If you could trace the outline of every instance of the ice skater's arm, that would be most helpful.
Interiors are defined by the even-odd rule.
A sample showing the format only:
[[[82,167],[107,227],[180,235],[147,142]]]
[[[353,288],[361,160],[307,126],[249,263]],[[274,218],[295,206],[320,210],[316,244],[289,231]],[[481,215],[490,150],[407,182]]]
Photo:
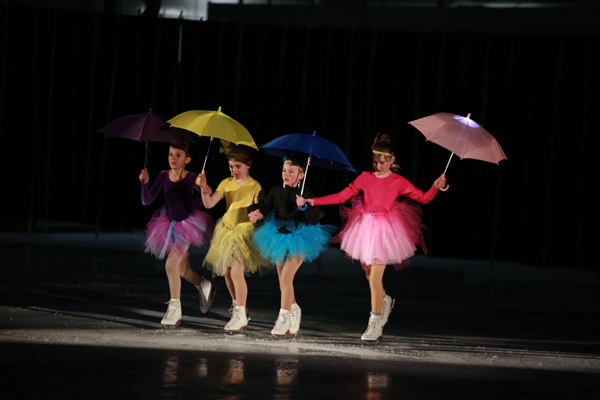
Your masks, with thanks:
[[[196,184],[201,187],[201,194],[202,202],[205,208],[208,209],[212,208],[222,199],[221,195],[217,192],[213,193],[207,183],[206,175],[201,173],[198,177]]]
[[[158,175],[157,179],[154,183],[150,189],[149,186],[149,175],[146,168],[141,172],[139,177],[141,182],[141,200],[143,205],[147,205],[151,204],[160,192],[162,188],[162,173]]]

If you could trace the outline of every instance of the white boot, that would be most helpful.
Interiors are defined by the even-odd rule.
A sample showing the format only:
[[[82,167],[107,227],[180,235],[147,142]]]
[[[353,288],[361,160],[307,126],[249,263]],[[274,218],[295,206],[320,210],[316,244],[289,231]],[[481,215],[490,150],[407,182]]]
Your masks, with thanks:
[[[161,321],[162,327],[176,327],[180,324],[182,316],[182,311],[181,306],[180,299],[172,299],[165,304],[169,304],[167,311],[164,317]]]
[[[380,315],[376,316],[371,314],[369,320],[367,329],[360,339],[364,342],[373,342],[377,343],[381,340],[382,336],[382,316]]]
[[[387,324],[389,316],[395,303],[395,299],[392,299],[391,296],[390,296],[386,294],[384,297],[381,310],[382,324],[381,322],[382,328]]]
[[[247,329],[248,321],[246,307],[244,306],[236,306],[235,310],[230,320],[224,328],[227,331],[231,332],[246,331]]]
[[[214,285],[212,283],[209,279],[203,278],[203,279],[200,285],[196,286],[199,292],[200,305],[200,309],[202,313],[206,316],[211,309],[216,292],[217,287]]]
[[[280,309],[280,311],[274,327],[270,333],[274,336],[287,336],[290,334],[291,320],[291,315],[290,310]]]
[[[291,321],[290,334],[295,336],[298,332],[300,327],[301,317],[301,309],[296,302],[291,307],[290,314],[291,312]]]

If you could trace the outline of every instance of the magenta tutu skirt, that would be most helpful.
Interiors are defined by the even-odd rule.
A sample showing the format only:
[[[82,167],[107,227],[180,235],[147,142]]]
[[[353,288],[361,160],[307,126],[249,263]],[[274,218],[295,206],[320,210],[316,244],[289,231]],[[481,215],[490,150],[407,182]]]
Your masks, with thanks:
[[[418,203],[411,199],[403,197],[400,201],[396,202],[391,210],[386,212],[367,212],[364,208],[364,197],[360,194],[353,198],[351,208],[341,206],[340,211],[343,222],[342,230],[331,241],[341,243],[341,249],[345,251],[347,256],[360,261],[364,270],[369,270],[372,264],[385,265],[393,264],[397,270],[409,264],[409,258],[415,254],[417,244],[421,246],[422,250],[427,253],[423,236],[421,230],[426,228],[422,221],[422,212]]]
[[[146,231],[145,252],[151,253],[159,259],[163,259],[167,253],[168,255],[176,247],[184,256],[188,256],[187,248],[191,245],[201,247],[210,243],[214,227],[214,222],[208,213],[202,211],[196,210],[186,219],[181,221],[171,221],[163,217],[163,207],[155,212],[153,216],[146,226]]]

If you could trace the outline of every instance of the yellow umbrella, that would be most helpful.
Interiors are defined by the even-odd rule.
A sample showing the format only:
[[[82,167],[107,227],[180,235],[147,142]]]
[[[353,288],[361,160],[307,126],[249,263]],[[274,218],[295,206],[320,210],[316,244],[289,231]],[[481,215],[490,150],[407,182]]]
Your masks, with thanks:
[[[221,106],[217,111],[194,110],[182,113],[174,117],[167,121],[171,126],[188,130],[200,136],[223,139],[227,141],[251,147],[258,150],[256,143],[246,128],[241,123],[221,112]]]
[[[167,121],[173,127],[187,130],[201,136],[210,137],[210,142],[204,162],[201,174],[203,175],[210,148],[215,137],[221,139],[240,145],[245,145],[258,150],[257,145],[247,129],[241,123],[221,112],[221,106],[217,111],[197,110],[187,111],[176,116]]]

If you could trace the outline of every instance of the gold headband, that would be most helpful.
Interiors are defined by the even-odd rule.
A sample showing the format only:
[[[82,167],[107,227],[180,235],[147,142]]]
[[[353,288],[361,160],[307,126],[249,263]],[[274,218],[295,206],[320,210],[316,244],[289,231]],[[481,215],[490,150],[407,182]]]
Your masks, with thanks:
[[[379,155],[389,156],[393,156],[395,155],[390,153],[374,150],[372,150],[373,153]]]

